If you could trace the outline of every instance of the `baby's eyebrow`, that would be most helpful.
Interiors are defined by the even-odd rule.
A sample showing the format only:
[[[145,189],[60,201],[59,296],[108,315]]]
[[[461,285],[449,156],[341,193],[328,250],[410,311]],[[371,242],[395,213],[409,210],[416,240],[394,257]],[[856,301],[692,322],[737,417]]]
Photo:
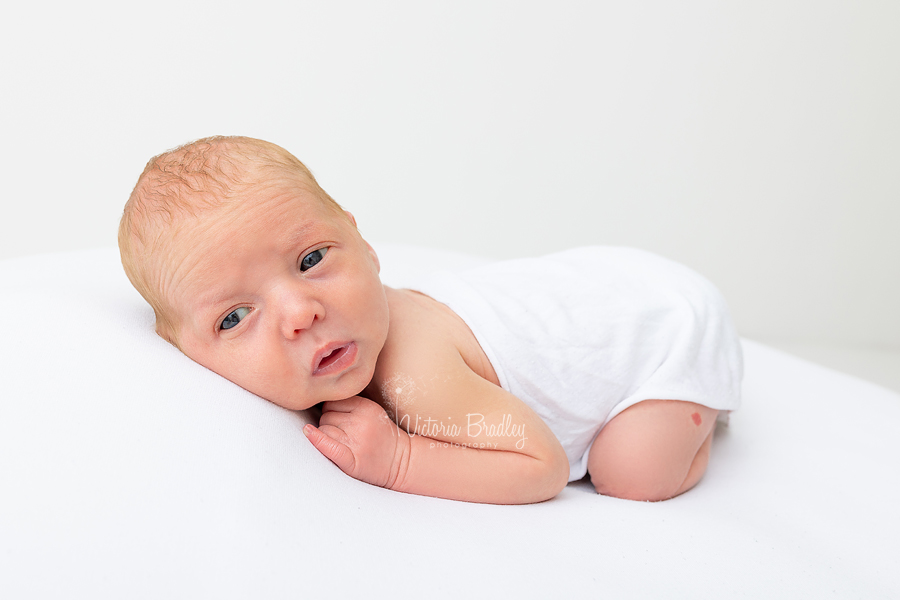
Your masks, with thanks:
[[[227,283],[220,281],[206,281],[200,287],[194,301],[190,304],[190,309],[193,314],[198,317],[207,318],[209,314],[231,300],[236,294],[237,290],[232,287],[236,282]]]
[[[286,249],[291,249],[303,243],[317,228],[315,222],[307,221],[301,225],[297,226],[287,238],[284,243]]]
[[[216,307],[224,303],[232,294],[220,290],[218,292],[200,296],[194,307],[195,314],[203,316],[210,312]]]

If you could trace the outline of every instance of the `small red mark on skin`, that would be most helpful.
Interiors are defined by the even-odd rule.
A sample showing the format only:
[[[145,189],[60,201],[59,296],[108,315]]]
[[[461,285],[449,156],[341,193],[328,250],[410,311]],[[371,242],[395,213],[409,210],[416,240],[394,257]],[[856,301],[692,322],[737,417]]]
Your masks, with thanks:
[[[693,421],[697,426],[701,425],[702,421],[701,417],[699,413],[696,412],[691,415]]]

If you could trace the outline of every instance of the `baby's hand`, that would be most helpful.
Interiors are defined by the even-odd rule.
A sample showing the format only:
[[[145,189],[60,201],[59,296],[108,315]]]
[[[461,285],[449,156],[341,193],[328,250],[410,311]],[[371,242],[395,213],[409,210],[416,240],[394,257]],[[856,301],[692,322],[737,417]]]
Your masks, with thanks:
[[[319,426],[306,425],[303,430],[314,446],[345,473],[364,482],[383,487],[391,488],[396,481],[402,465],[409,452],[409,437],[396,426],[381,406],[365,398],[356,396],[344,400],[325,402]]]

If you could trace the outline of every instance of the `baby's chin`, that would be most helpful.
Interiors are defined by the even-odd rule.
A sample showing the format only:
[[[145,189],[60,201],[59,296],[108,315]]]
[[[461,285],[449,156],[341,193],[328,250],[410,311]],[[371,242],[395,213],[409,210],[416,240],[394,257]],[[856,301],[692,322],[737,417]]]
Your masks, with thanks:
[[[277,405],[287,409],[297,411],[314,409],[321,406],[324,402],[344,400],[357,396],[362,396],[367,397],[365,391],[372,378],[371,374],[363,383],[353,382],[349,385],[340,387],[331,393],[319,395],[314,398],[306,397],[296,397],[284,399],[276,399],[268,398],[264,395],[254,392],[257,395],[264,398]]]

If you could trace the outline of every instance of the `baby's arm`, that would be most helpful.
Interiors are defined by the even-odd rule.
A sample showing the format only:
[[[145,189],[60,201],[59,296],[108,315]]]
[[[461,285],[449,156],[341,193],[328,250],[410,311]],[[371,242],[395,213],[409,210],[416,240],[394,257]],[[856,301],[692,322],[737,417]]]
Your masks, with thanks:
[[[309,425],[303,430],[316,447],[346,473],[366,482],[403,492],[476,502],[507,504],[539,502],[553,497],[566,485],[569,473],[568,460],[559,442],[539,417],[517,398],[474,373],[458,355],[436,366],[431,359],[417,367],[434,371],[427,377],[412,377],[417,383],[417,398],[395,416],[403,426],[398,427],[378,404],[360,397],[325,403],[319,429]],[[414,364],[408,373],[418,372]]]

